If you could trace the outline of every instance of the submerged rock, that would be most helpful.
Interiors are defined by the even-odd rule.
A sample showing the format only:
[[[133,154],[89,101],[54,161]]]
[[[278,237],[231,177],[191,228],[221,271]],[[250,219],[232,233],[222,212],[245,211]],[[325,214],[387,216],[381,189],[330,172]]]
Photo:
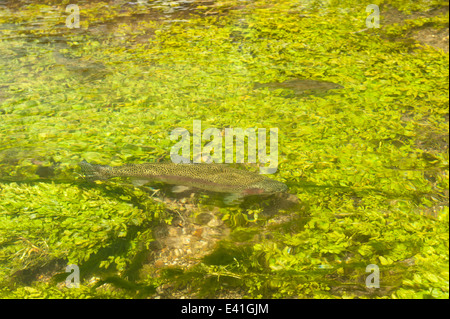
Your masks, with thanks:
[[[255,84],[255,88],[267,87],[272,90],[279,89],[285,89],[293,91],[293,95],[302,95],[307,94],[322,93],[332,89],[338,89],[344,87],[336,83],[324,81],[319,81],[307,79],[293,79],[282,82],[258,83]]]
[[[53,50],[53,56],[57,65],[63,66],[70,72],[77,75],[91,79],[100,79],[104,77],[108,72],[108,71],[104,64],[100,62],[96,62],[79,58],[72,57],[63,54],[57,50]]]

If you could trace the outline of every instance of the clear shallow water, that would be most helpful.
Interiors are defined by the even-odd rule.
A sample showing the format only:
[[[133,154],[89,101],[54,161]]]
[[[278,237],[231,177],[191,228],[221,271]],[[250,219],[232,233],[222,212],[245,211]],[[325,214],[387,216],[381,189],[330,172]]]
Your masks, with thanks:
[[[239,3],[151,2],[144,4],[117,2],[80,2],[80,29],[67,29],[65,8],[56,4],[2,3],[1,17],[0,152],[2,263],[2,293],[6,296],[74,296],[113,274],[136,285],[133,291],[111,292],[106,284],[98,294],[103,297],[249,296],[283,297],[437,297],[448,296],[448,225],[448,195],[447,80],[448,56],[432,48],[421,49],[408,42],[395,41],[390,38],[405,33],[400,27],[364,33],[352,33],[365,28],[366,11],[351,2],[337,6],[284,2]],[[279,128],[279,169],[273,178],[288,184],[290,194],[283,198],[252,198],[240,205],[229,207],[209,193],[174,195],[163,185],[152,185],[153,190],[134,188],[126,179],[95,185],[84,183],[77,166],[82,159],[107,166],[170,160],[170,132],[179,126],[192,132],[193,120],[202,120],[202,127]],[[64,282],[50,285],[50,278],[63,272],[66,264],[77,264],[88,279],[78,291],[65,289]],[[388,274],[387,284],[376,291],[365,287],[366,265],[377,264]],[[329,91],[308,86],[309,93],[291,83],[316,83],[336,83]],[[203,278],[226,278],[213,284]],[[167,266],[179,267],[176,273],[167,272]],[[189,280],[192,290],[173,287],[185,287]],[[36,288],[35,295],[23,287]]]

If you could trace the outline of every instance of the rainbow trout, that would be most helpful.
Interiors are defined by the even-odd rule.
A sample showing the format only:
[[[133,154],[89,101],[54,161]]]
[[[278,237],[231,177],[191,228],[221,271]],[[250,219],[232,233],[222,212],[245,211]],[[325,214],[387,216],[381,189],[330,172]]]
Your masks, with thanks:
[[[287,191],[287,187],[284,183],[273,180],[263,175],[243,170],[232,168],[222,164],[186,164],[164,163],[131,164],[115,167],[91,164],[83,160],[79,165],[87,179],[92,181],[97,180],[106,180],[113,177],[131,177],[134,185],[139,186],[143,185],[151,181],[157,181],[175,185],[174,192],[181,192],[191,187],[211,191],[231,194],[226,200],[226,202],[232,202],[246,196],[253,195],[267,195]]]

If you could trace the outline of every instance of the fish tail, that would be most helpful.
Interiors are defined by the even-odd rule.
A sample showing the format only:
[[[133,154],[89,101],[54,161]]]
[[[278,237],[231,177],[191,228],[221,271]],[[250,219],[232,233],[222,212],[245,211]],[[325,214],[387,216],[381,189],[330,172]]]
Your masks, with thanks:
[[[100,165],[88,163],[87,161],[83,160],[79,165],[83,174],[84,174],[86,179],[90,181],[101,180],[106,180],[111,177],[112,177],[111,172],[111,167],[106,165]]]

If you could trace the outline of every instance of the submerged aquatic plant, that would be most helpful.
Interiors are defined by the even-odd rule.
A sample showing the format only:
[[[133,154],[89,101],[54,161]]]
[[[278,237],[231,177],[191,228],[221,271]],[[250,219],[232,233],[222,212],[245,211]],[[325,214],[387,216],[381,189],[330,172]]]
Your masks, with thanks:
[[[0,40],[0,190],[0,296],[7,298],[85,298],[185,297],[320,298],[448,298],[448,53],[412,40],[400,40],[411,30],[427,26],[442,27],[448,19],[448,10],[429,18],[419,17],[403,24],[382,24],[381,28],[357,32],[365,27],[365,6],[355,1],[303,2],[289,0],[248,2],[230,0],[207,5],[195,2],[181,10],[143,4],[123,6],[104,2],[82,3],[81,29],[66,29],[64,8],[45,2],[17,7],[9,3],[0,13],[2,32]],[[280,199],[251,199],[235,207],[216,207],[216,201],[206,193],[176,200],[161,188],[162,197],[118,180],[88,184],[78,177],[77,164],[83,160],[109,166],[154,162],[168,157],[171,131],[177,127],[192,128],[192,119],[201,119],[206,127],[277,127],[279,131],[279,165],[276,179],[286,184],[298,203],[289,207]],[[194,266],[157,264],[154,257],[164,236],[169,239],[176,226],[186,232],[196,225],[191,235],[203,240],[217,220],[222,218],[226,226],[219,243],[197,259]],[[342,87],[317,94],[302,94],[276,85],[293,79],[337,83]],[[379,1],[380,7],[422,12],[444,4],[440,1],[393,2]],[[69,289],[65,285],[67,263],[80,266],[80,288]],[[380,271],[380,289],[365,287],[368,264],[378,264]],[[256,82],[270,85],[254,87]],[[97,78],[97,66],[103,70]]]

